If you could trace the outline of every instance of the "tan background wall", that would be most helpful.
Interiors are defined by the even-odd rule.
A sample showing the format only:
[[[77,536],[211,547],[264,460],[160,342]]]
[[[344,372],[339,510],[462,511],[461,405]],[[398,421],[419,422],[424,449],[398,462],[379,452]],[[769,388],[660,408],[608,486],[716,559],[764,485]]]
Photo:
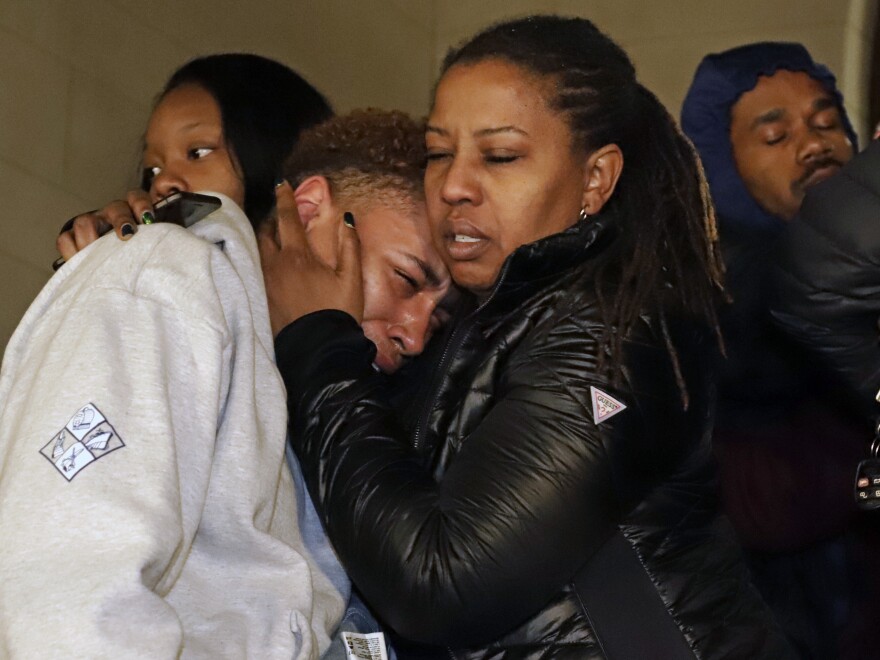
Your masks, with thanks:
[[[367,105],[402,108],[416,114],[426,113],[437,64],[447,48],[485,24],[506,17],[545,10],[587,16],[615,38],[631,53],[642,79],[676,115],[693,72],[703,54],[755,40],[800,40],[838,75],[853,119],[862,127],[868,127],[865,90],[876,0],[394,0],[0,0],[0,279],[0,351],[28,305],[51,274],[56,230],[68,216],[102,205],[135,183],[140,139],[153,97],[173,70],[191,56],[222,51],[250,51],[276,58],[298,70],[329,96],[339,111]]]

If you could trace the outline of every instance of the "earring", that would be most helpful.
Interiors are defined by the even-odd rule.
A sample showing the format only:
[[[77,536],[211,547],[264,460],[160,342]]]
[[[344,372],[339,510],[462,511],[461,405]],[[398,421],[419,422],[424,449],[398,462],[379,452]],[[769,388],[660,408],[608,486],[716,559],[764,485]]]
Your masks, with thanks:
[[[578,217],[578,220],[582,222],[586,221],[589,217],[589,213],[587,211],[585,205],[581,210]]]

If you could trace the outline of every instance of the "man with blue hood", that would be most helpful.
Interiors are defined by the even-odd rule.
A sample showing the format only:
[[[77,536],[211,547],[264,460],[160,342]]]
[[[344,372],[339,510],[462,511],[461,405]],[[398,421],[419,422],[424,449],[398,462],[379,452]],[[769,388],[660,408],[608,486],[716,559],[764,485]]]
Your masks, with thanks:
[[[701,156],[716,208],[727,275],[726,288],[732,300],[720,316],[728,357],[722,364],[715,438],[724,506],[747,550],[757,585],[776,612],[783,627],[804,657],[838,657],[837,633],[846,622],[839,614],[849,606],[848,563],[838,558],[847,551],[839,538],[855,513],[851,484],[865,436],[857,415],[840,396],[836,381],[773,324],[770,314],[770,287],[776,239],[798,212],[806,190],[836,173],[853,156],[857,142],[832,73],[814,62],[804,47],[793,43],[757,43],[706,56],[698,68],[683,105],[681,125]]]

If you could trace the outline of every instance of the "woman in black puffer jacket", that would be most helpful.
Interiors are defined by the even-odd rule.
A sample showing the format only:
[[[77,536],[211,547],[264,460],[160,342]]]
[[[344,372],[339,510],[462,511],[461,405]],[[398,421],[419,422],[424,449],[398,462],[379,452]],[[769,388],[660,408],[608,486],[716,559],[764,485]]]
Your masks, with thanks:
[[[339,557],[366,600],[395,633],[401,657],[488,658],[784,658],[789,654],[764,605],[749,583],[729,531],[717,514],[709,448],[718,344],[714,306],[720,287],[716,231],[704,181],[692,149],[655,97],[637,82],[628,57],[587,20],[537,16],[492,27],[447,57],[428,124],[426,196],[435,244],[464,295],[446,336],[415,370],[424,377],[407,391],[413,416],[406,420],[389,405],[389,382],[370,368],[374,349],[359,329],[357,302],[329,299],[325,278],[309,307],[302,292],[288,307],[295,319],[276,339],[277,360],[288,387],[292,442]],[[318,288],[303,271],[303,286]]]

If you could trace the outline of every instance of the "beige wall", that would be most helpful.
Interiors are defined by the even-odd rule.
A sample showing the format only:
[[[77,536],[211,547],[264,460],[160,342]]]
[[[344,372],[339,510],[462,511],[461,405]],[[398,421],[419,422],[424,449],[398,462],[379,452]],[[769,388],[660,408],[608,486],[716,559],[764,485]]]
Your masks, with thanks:
[[[102,205],[136,183],[139,141],[153,98],[172,71],[191,56],[220,51],[252,51],[289,63],[323,90],[341,110],[364,105],[397,107],[424,114],[432,83],[433,3],[387,0],[0,0],[0,283],[0,352],[22,314],[50,275],[57,229],[66,218]]]
[[[456,44],[482,25],[507,17],[524,15],[538,10],[588,17],[620,43],[634,60],[640,80],[657,94],[676,117],[694,72],[703,55],[754,41],[769,40],[801,41],[818,61],[828,65],[843,84],[848,108],[860,124],[868,124],[863,96],[868,72],[866,59],[871,50],[873,18],[877,0],[483,0],[465,5],[461,0],[435,0],[437,45],[434,57],[439,64],[449,45]]]
[[[800,40],[839,75],[850,109],[864,126],[869,122],[864,109],[865,49],[870,50],[875,0],[413,0],[0,0],[0,247],[0,351],[23,313],[49,276],[56,230],[68,216],[101,205],[135,183],[140,136],[154,95],[175,67],[194,55],[223,51],[251,51],[274,57],[296,68],[325,92],[340,110],[367,105],[401,108],[417,114],[426,112],[435,69],[447,48],[490,21],[539,10],[588,16],[613,36],[632,54],[643,81],[677,114],[693,70],[704,53],[759,39]]]

